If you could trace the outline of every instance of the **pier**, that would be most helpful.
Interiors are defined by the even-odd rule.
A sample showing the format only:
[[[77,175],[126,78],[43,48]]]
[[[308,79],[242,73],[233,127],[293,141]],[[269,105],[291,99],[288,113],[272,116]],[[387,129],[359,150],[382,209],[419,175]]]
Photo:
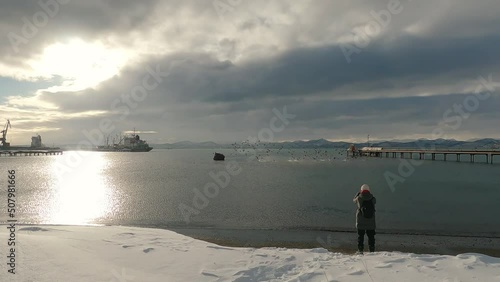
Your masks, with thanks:
[[[357,153],[358,156],[394,158],[405,158],[414,159],[414,156],[421,160],[436,160],[436,156],[442,156],[442,161],[454,161],[458,162],[465,161],[472,163],[476,163],[476,156],[485,156],[486,162],[480,162],[485,163],[493,164],[494,157],[500,155],[500,150],[467,150],[445,149],[395,149],[386,149],[378,147],[364,147],[366,148],[359,149]],[[463,158],[464,155],[468,157]]]
[[[62,155],[64,151],[60,150],[0,150],[0,157],[3,156],[31,156],[50,155]]]

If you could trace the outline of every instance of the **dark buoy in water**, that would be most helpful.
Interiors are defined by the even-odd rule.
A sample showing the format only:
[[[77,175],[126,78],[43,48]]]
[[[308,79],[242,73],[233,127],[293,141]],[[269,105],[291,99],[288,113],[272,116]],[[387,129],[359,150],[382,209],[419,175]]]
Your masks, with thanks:
[[[219,153],[216,152],[213,158],[213,160],[218,161],[224,161],[225,157],[223,154]]]

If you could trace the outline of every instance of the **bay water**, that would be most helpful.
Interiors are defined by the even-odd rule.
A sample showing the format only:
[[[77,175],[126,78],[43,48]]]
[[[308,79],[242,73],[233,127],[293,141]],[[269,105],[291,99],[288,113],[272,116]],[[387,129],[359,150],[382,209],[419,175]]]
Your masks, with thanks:
[[[354,229],[356,208],[352,200],[362,184],[368,184],[377,199],[377,228],[386,232],[486,236],[500,236],[499,204],[500,200],[500,165],[449,161],[425,161],[420,163],[388,158],[346,158],[345,150],[294,149],[290,150],[260,150],[257,156],[226,149],[217,151],[226,154],[226,160],[221,162],[213,161],[214,149],[156,149],[146,153],[116,152],[89,152],[67,151],[61,156],[32,156],[0,157],[2,192],[0,196],[0,222],[7,223],[7,182],[8,170],[15,170],[17,219],[22,224],[104,224],[142,226],[169,228],[199,228],[249,230],[327,230],[348,231]]]

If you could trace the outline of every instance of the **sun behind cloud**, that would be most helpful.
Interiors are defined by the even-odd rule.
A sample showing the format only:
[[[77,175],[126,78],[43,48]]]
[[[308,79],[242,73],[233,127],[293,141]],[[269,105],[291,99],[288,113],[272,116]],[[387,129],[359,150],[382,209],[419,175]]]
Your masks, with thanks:
[[[55,76],[60,76],[64,79],[62,85],[51,87],[49,91],[78,91],[89,87],[93,87],[117,74],[126,63],[128,59],[127,52],[122,49],[112,49],[99,42],[86,42],[80,39],[73,39],[67,42],[54,44],[45,48],[41,56],[37,59],[33,60],[29,63],[32,68],[35,75],[39,77],[48,78]]]

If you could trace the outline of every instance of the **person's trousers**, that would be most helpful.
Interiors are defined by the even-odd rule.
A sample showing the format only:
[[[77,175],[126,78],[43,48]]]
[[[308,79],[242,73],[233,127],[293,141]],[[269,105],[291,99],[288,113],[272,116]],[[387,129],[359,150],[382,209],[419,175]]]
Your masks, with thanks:
[[[370,252],[374,252],[375,250],[375,234],[376,234],[375,230],[362,230],[358,229],[358,251],[363,252],[364,248],[364,236],[366,232],[368,239],[368,243]]]

